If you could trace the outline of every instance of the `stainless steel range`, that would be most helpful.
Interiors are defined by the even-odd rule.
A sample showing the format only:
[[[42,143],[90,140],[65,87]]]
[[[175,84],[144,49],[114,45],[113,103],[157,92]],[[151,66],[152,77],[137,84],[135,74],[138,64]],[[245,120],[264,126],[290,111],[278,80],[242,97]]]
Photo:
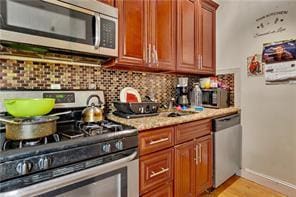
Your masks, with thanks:
[[[3,99],[24,97],[29,98],[52,97],[56,98],[56,104],[54,110],[50,113],[64,113],[57,121],[57,131],[55,134],[36,139],[12,141],[5,139],[5,125],[0,125],[1,129],[0,136],[1,155],[0,160],[0,196],[80,196],[136,197],[139,193],[138,188],[138,157],[137,150],[138,142],[137,137],[138,131],[134,128],[107,120],[102,121],[98,123],[84,123],[81,118],[82,111],[86,106],[86,101],[89,96],[95,94],[99,96],[104,104],[104,99],[103,92],[99,91],[0,91],[0,116],[8,116],[2,104]]]

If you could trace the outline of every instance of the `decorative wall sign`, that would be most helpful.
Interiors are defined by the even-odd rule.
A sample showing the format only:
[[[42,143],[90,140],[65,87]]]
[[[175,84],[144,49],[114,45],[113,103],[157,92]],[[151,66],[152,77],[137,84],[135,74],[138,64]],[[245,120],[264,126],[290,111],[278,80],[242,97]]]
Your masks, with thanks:
[[[265,79],[268,84],[272,82],[277,82],[277,84],[282,82],[286,84],[289,80],[290,81],[296,80],[296,40],[292,40],[288,41],[283,41],[275,43],[264,44],[263,53],[263,61],[266,63],[265,68]]]
[[[257,31],[254,36],[255,38],[268,35],[270,34],[279,33],[287,30],[286,19],[287,19],[288,11],[286,10],[282,11],[280,11],[272,12],[256,19],[256,31]]]
[[[256,54],[247,58],[247,72],[248,76],[262,76],[263,74],[263,64],[261,60],[262,60],[262,56],[258,54]]]

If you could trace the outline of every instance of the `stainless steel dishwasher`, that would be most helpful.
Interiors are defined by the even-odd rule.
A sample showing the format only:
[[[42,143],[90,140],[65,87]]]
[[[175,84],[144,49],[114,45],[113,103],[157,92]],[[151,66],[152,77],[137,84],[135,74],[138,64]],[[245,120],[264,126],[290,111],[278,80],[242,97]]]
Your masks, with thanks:
[[[242,134],[242,128],[240,124],[240,113],[220,118],[214,119],[213,122],[214,156],[214,163],[213,168],[214,175],[213,179],[214,187],[216,188],[241,169],[241,156]]]

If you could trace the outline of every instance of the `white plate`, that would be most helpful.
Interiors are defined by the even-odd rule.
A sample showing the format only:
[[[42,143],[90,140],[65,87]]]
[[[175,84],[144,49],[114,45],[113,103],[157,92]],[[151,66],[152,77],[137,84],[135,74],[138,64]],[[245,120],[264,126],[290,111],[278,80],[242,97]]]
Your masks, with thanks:
[[[126,87],[122,89],[120,93],[120,102],[127,102],[127,93],[135,95],[139,103],[140,101],[141,103],[141,99],[140,95],[137,90],[131,87]]]

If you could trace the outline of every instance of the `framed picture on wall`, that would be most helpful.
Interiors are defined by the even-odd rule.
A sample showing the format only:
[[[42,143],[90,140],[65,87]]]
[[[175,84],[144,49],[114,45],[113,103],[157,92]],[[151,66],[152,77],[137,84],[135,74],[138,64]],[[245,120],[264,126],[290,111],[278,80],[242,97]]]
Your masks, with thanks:
[[[254,55],[247,58],[247,72],[248,76],[262,76],[264,73],[263,67],[264,65],[261,60],[262,60],[262,56],[258,54],[254,54]]]

